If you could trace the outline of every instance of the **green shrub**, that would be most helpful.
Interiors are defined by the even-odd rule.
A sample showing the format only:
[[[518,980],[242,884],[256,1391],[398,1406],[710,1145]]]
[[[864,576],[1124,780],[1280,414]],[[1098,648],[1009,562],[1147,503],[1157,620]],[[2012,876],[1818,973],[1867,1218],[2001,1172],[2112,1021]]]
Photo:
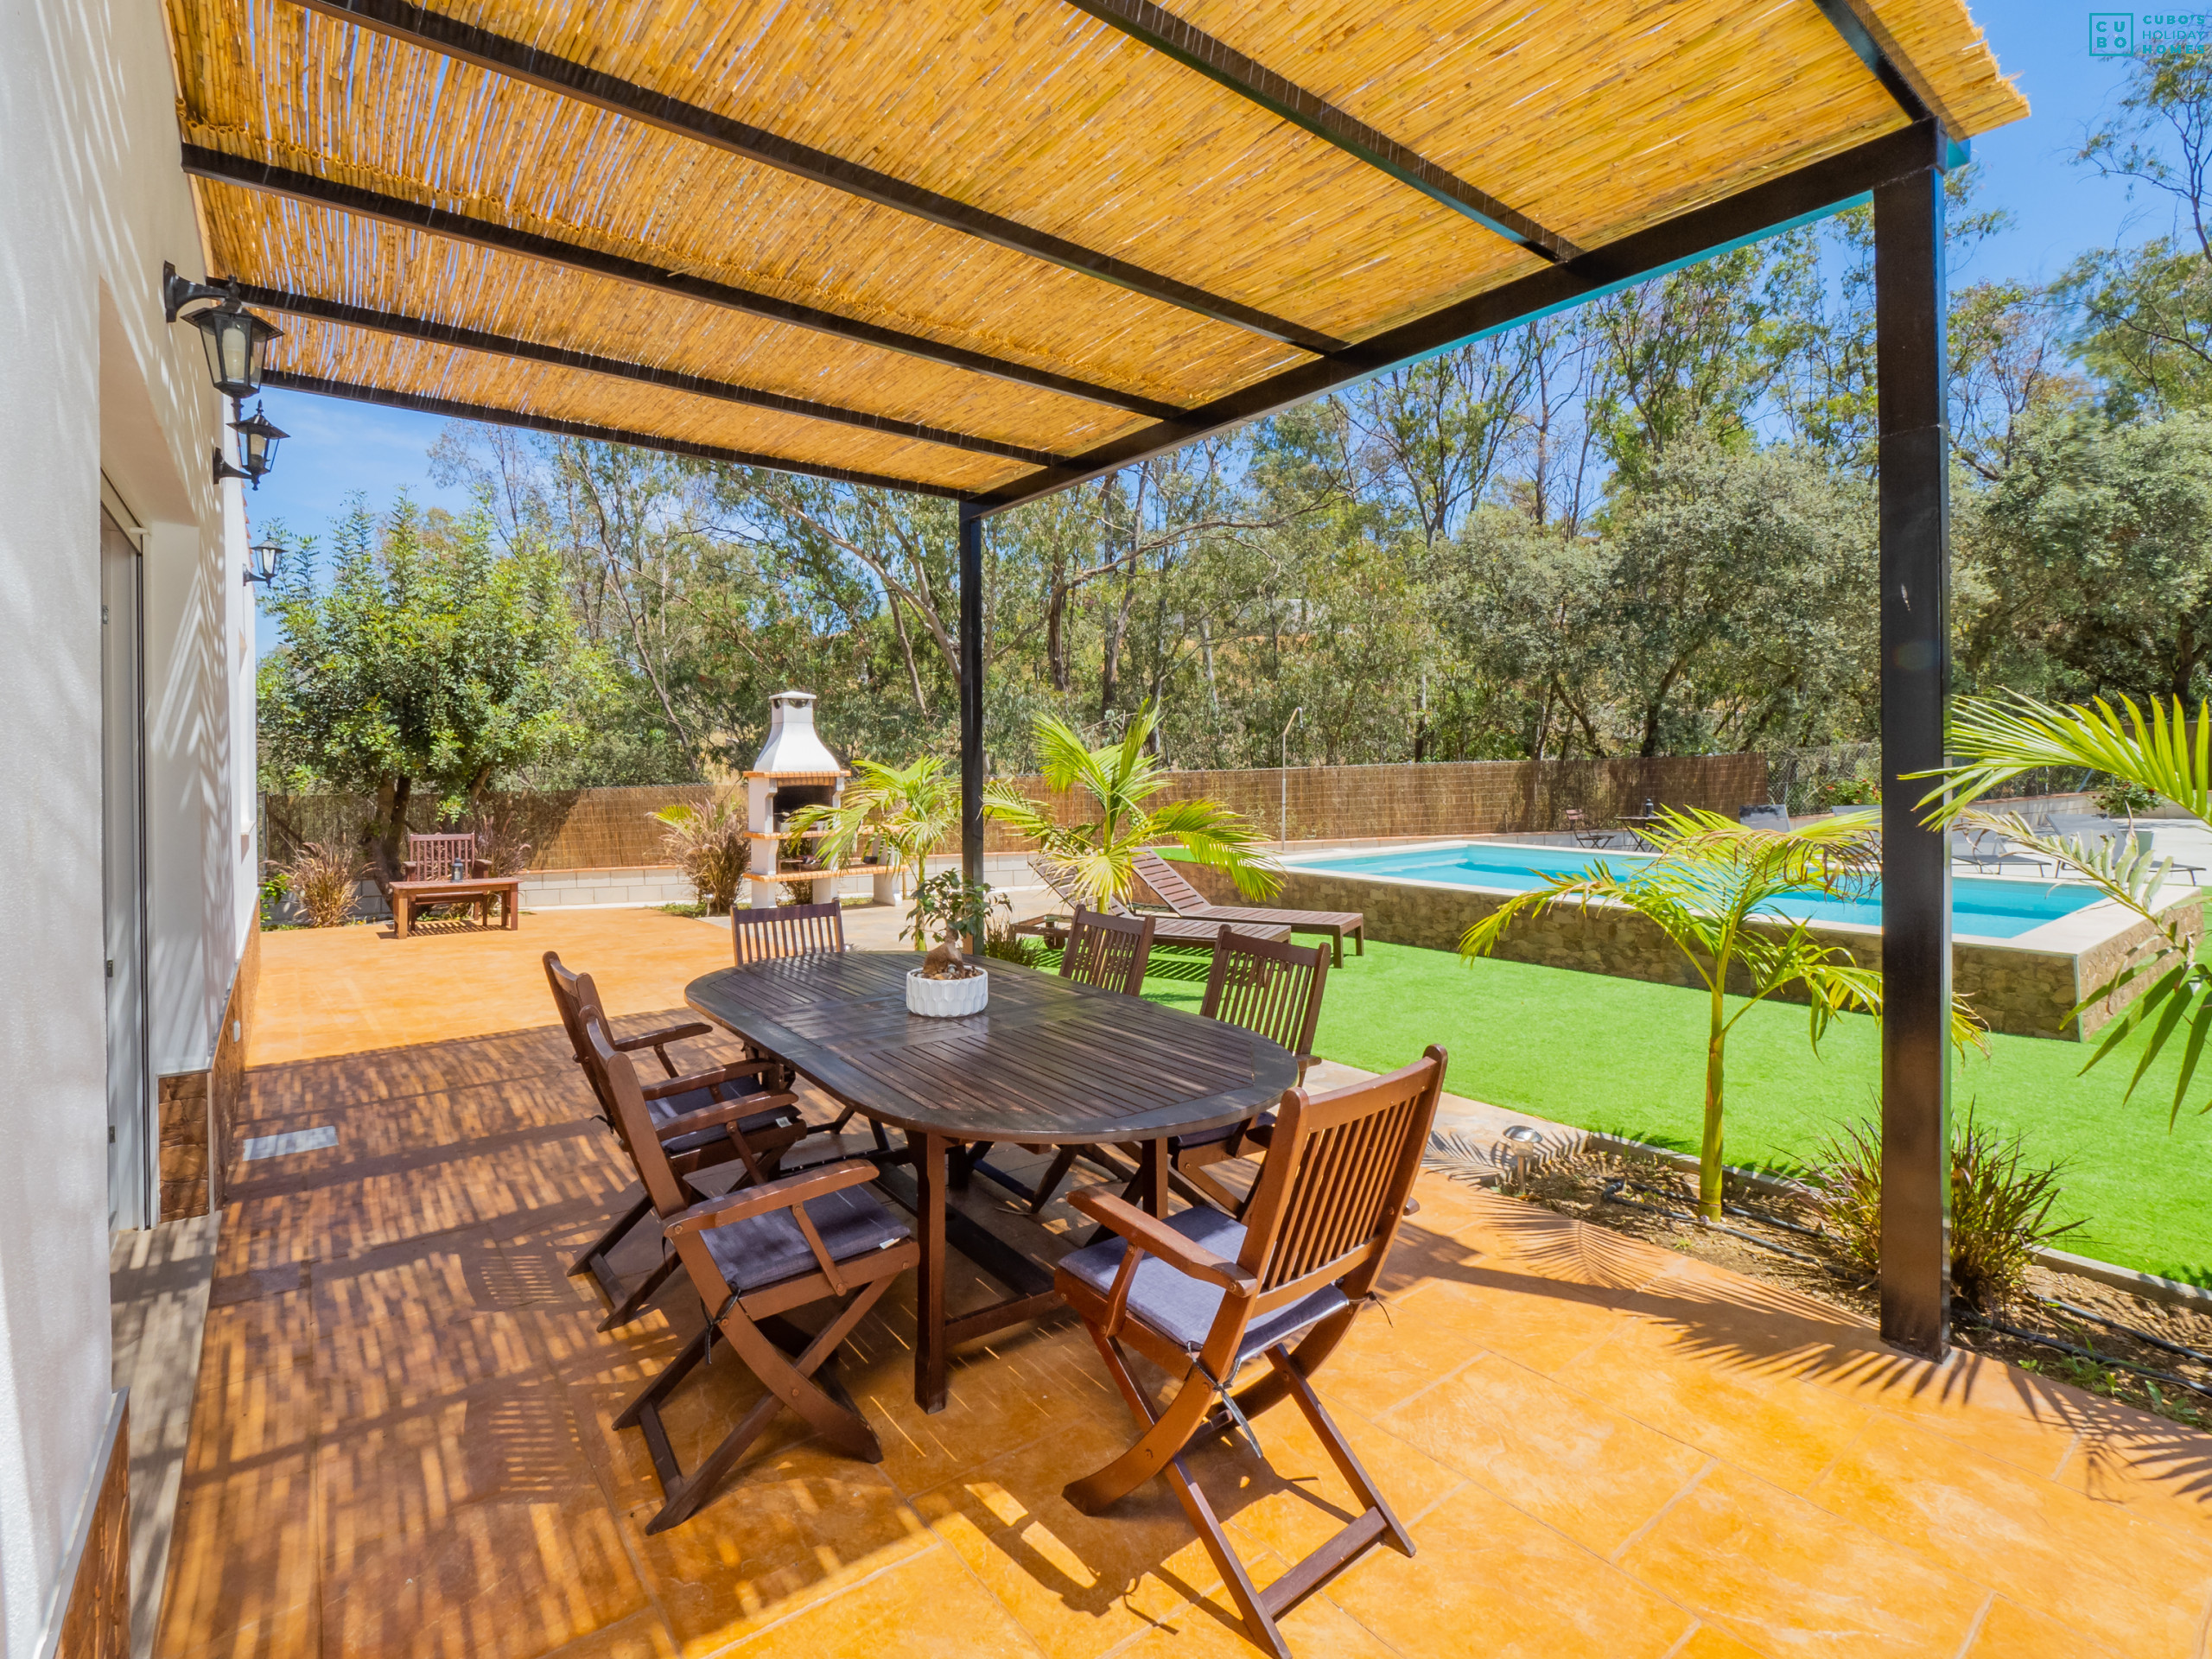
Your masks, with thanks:
[[[2060,1165],[2028,1165],[2022,1135],[2002,1140],[1997,1132],[1977,1125],[1972,1106],[1953,1131],[1951,1154],[1952,1279],[1954,1294],[1980,1312],[1995,1313],[2023,1290],[2034,1250],[2082,1223],[2053,1224],[2049,1217],[2060,1193]],[[1878,1270],[1881,1243],[1881,1139],[1878,1123],[1865,1121],[1846,1128],[1823,1147],[1815,1181],[1825,1200],[1828,1227],[1851,1264],[1871,1275]]]
[[[708,915],[725,915],[732,910],[738,887],[749,866],[750,847],[742,796],[719,795],[702,808],[680,803],[648,816],[663,824],[665,843],[693,887]]]
[[[353,913],[359,883],[366,873],[366,867],[358,855],[319,842],[304,843],[283,871],[284,882],[300,906],[310,927],[330,927],[343,925]]]

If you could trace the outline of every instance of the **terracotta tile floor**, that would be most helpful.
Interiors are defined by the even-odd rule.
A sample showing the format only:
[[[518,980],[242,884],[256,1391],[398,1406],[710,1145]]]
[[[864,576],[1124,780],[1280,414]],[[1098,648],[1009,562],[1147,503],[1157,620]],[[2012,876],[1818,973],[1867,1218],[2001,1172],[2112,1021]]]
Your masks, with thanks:
[[[597,1335],[598,1304],[562,1268],[623,1197],[626,1181],[545,1007],[535,953],[559,948],[632,1014],[679,1006],[682,982],[721,961],[726,934],[649,912],[526,918],[522,934],[379,941],[368,931],[270,936],[250,1085],[249,1133],[333,1123],[339,1146],[233,1170],[158,1648],[163,1655],[1248,1655],[1208,1561],[1163,1490],[1146,1489],[1107,1517],[1077,1516],[1058,1491],[1124,1444],[1131,1430],[1078,1328],[1036,1329],[966,1357],[941,1416],[911,1404],[910,1300],[864,1325],[841,1371],[884,1438],[880,1466],[827,1454],[785,1418],[712,1504],[679,1530],[645,1536],[658,1497],[639,1438],[611,1421],[700,1318],[688,1292],[618,1337]],[[1418,1540],[1418,1555],[1373,1554],[1286,1623],[1301,1656],[2204,1656],[2212,1605],[2212,1440],[1966,1355],[1940,1370],[1900,1357],[1834,1312],[1688,1260],[1425,1176],[1387,1287],[1322,1378],[1324,1392]],[[1273,1469],[1224,1446],[1202,1454],[1202,1477],[1263,1582],[1335,1527],[1344,1491],[1287,1407],[1258,1423]],[[672,1432],[695,1454],[758,1395],[727,1358],[681,1395]]]

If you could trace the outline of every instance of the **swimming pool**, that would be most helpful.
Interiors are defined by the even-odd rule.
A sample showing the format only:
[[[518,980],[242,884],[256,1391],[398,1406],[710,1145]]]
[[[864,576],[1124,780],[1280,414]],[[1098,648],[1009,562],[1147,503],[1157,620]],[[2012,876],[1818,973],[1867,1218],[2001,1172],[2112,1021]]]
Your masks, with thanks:
[[[1432,882],[1494,892],[1526,892],[1541,885],[1541,877],[1555,874],[1580,875],[1602,857],[1623,874],[1649,861],[1649,855],[1586,852],[1574,849],[1513,843],[1460,843],[1376,854],[1294,856],[1284,861],[1288,867],[1323,873]],[[2012,938],[2096,903],[2098,893],[2085,885],[2027,879],[1962,875],[1952,880],[1954,932],[1991,939]],[[1786,913],[1808,919],[1878,927],[1881,920],[1879,885],[1853,899],[1808,893],[1788,901]]]

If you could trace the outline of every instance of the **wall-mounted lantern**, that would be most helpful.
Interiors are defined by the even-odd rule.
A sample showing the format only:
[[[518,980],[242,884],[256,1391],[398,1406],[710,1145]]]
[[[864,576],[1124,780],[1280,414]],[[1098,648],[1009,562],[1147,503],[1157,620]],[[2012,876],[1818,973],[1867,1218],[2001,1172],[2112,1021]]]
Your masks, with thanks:
[[[280,563],[288,550],[281,544],[271,543],[260,543],[250,546],[248,562],[243,573],[245,585],[272,584],[277,575]]]
[[[200,331],[211,378],[216,391],[238,401],[261,391],[267,345],[283,332],[246,308],[232,287],[195,283],[181,276],[171,264],[163,264],[162,289],[165,321],[188,320]]]
[[[243,475],[250,479],[257,491],[260,480],[271,468],[278,442],[289,435],[269,421],[258,403],[253,417],[232,423],[232,429],[239,435],[239,449],[245,469]]]

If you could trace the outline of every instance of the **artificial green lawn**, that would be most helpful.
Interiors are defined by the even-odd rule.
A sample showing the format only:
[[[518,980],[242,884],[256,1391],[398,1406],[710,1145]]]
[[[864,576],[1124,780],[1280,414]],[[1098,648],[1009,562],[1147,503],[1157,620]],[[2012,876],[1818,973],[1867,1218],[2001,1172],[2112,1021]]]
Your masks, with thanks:
[[[1328,977],[1316,1049],[1324,1058],[1378,1071],[1412,1061],[1432,1041],[1450,1051],[1449,1091],[1565,1122],[1694,1152],[1700,1122],[1707,1003],[1702,991],[1490,959],[1467,968],[1450,953],[1373,943]],[[2062,1248],[2170,1276],[2212,1284],[2212,1121],[2188,1109],[2170,1133],[2171,1071],[2162,1091],[2157,1070],[2128,1104],[2120,1101],[2135,1056],[2115,1054],[2085,1075],[2075,1075],[2092,1049],[2082,1044],[1995,1035],[1987,1058],[1970,1052],[1954,1063],[1954,1116],[1975,1104],[1978,1121],[2024,1135],[2031,1159],[2063,1163],[2064,1215],[2086,1224],[2056,1241]],[[1772,1003],[1752,1009],[1729,1040],[1726,1155],[1732,1164],[1802,1169],[1838,1122],[1878,1115],[1878,1028],[1864,1015],[1844,1018],[1813,1054],[1802,1007]],[[1154,955],[1147,997],[1195,1010],[1204,987],[1205,956],[1164,950]]]

